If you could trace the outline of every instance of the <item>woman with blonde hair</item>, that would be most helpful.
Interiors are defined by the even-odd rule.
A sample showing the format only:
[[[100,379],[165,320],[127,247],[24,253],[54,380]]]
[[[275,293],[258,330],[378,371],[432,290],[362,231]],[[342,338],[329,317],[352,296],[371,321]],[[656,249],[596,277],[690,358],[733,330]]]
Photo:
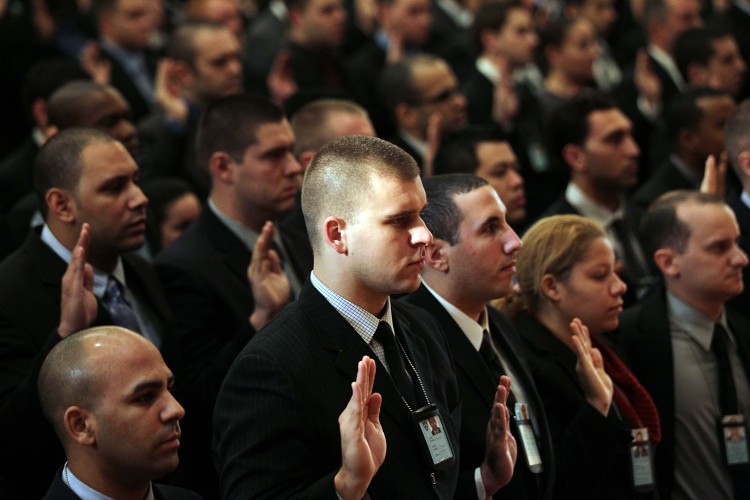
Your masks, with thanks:
[[[603,228],[589,219],[574,214],[544,218],[533,225],[523,237],[523,247],[517,254],[517,270],[522,308],[516,319],[516,325],[528,349],[530,367],[545,407],[556,451],[558,476],[555,498],[605,499],[653,497],[653,481],[648,480],[651,464],[649,456],[638,459],[629,448],[645,445],[642,440],[635,445],[634,436],[648,436],[646,446],[660,441],[660,427],[657,410],[650,396],[615,354],[597,336],[616,328],[626,286],[617,275],[614,252]]]

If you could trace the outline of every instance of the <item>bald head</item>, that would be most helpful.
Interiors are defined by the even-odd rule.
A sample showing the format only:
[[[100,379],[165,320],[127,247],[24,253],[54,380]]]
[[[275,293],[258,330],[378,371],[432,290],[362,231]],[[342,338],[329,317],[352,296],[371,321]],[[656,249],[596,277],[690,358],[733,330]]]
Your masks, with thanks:
[[[126,329],[115,326],[102,326],[88,329],[70,336],[58,343],[47,356],[42,366],[38,380],[38,391],[43,412],[52,425],[61,441],[66,444],[64,421],[64,414],[69,407],[74,406],[90,409],[95,409],[102,395],[102,387],[115,360],[122,359],[131,353],[148,352],[160,355],[155,346],[143,337]]]

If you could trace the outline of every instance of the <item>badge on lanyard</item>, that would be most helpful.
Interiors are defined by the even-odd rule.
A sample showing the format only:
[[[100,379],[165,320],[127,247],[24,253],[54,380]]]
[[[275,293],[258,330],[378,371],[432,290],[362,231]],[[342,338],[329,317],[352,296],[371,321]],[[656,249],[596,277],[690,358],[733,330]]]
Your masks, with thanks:
[[[435,404],[429,404],[417,410],[412,412],[412,417],[418,427],[423,438],[423,451],[435,470],[440,470],[445,469],[451,466],[455,460],[454,455],[449,438],[438,409]]]
[[[731,415],[726,415],[721,418],[719,424],[719,437],[722,444],[724,460],[730,471],[742,471],[747,470],[750,464],[750,460],[748,451],[747,432],[744,415],[740,414],[735,414]]]
[[[525,453],[526,461],[529,468],[533,473],[541,473],[543,470],[543,466],[531,420],[529,406],[525,403],[517,403],[515,405],[515,413],[514,417],[518,428],[522,443],[522,447]]]
[[[639,492],[646,492],[654,490],[653,452],[649,438],[647,428],[637,428],[630,431],[633,439],[630,445],[631,468],[632,474],[632,483],[635,490]]]

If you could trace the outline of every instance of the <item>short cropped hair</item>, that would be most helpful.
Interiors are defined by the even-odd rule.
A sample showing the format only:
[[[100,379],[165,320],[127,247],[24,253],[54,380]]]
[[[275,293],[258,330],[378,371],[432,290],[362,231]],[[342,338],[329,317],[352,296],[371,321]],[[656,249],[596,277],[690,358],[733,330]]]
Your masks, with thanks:
[[[742,152],[750,150],[750,98],[741,102],[727,121],[725,125],[724,133],[725,149],[734,170],[737,175],[740,179],[745,179],[746,176],[740,167],[738,157]]]
[[[282,109],[264,97],[241,94],[237,94],[219,98],[208,106],[200,121],[196,139],[197,161],[201,168],[207,169],[211,155],[219,151],[225,152],[238,162],[242,161],[246,149],[257,142],[257,130],[264,124],[281,122],[285,118]]]
[[[229,30],[222,23],[202,20],[196,20],[187,22],[178,26],[172,34],[167,49],[167,55],[172,59],[183,62],[193,69],[195,69],[195,60],[198,52],[195,39],[198,33],[202,31],[214,31]]]
[[[666,109],[664,117],[665,125],[665,137],[669,144],[676,144],[680,130],[687,129],[696,132],[704,116],[704,112],[698,104],[699,99],[714,97],[732,97],[729,93],[721,90],[704,87],[697,87],[690,89],[675,96],[670,102]]]
[[[421,214],[422,219],[435,238],[443,240],[452,245],[460,243],[459,226],[464,217],[455,200],[456,196],[471,192],[483,186],[489,186],[487,181],[474,175],[465,173],[438,175],[424,179],[424,186],[427,197],[427,205]]]
[[[616,109],[617,107],[614,101],[603,93],[589,89],[584,89],[576,96],[568,100],[555,110],[550,118],[548,128],[548,143],[550,156],[558,158],[562,165],[566,165],[562,155],[564,147],[569,144],[582,146],[590,133],[588,117],[592,112],[604,110]]]
[[[417,54],[403,57],[400,61],[385,68],[381,74],[379,82],[379,94],[384,101],[391,117],[395,116],[396,107],[403,103],[413,106],[420,105],[423,97],[415,85],[414,74],[416,68],[422,66],[428,66],[444,62],[441,58],[426,54]]]
[[[34,190],[40,208],[45,218],[47,214],[46,195],[47,191],[52,188],[58,188],[75,191],[79,182],[82,168],[81,155],[85,148],[94,143],[113,143],[118,141],[106,132],[91,128],[71,128],[62,131],[55,135],[42,146],[35,160],[34,167]]]
[[[690,29],[680,34],[674,42],[672,51],[674,60],[679,70],[685,81],[688,81],[688,68],[690,64],[696,63],[706,67],[715,53],[714,42],[726,37],[732,36],[728,30],[716,27],[703,27]]]
[[[470,30],[471,39],[477,51],[481,53],[484,49],[482,41],[482,33],[488,30],[497,32],[503,28],[507,21],[510,12],[515,9],[523,8],[519,0],[488,0],[480,5],[474,16],[474,20]]]
[[[329,118],[333,113],[339,113],[359,116],[364,118],[368,117],[367,111],[355,102],[343,99],[319,99],[306,104],[295,113],[290,121],[295,137],[295,143],[293,151],[296,156],[305,151],[316,151],[328,142],[334,138],[330,127]]]
[[[470,126],[455,132],[443,139],[433,162],[434,175],[457,173],[464,173],[473,174],[479,166],[479,159],[477,155],[477,146],[482,143],[506,143],[510,140],[498,127],[490,126]]]
[[[93,98],[98,97],[107,92],[112,92],[120,96],[122,95],[112,86],[92,81],[80,80],[75,80],[67,83],[56,90],[50,97],[48,101],[48,115],[49,123],[63,129],[78,126],[82,120],[87,118],[82,110],[86,102]]]
[[[686,250],[688,241],[691,234],[690,228],[686,221],[679,218],[677,211],[679,206],[688,204],[699,205],[725,205],[724,201],[715,195],[691,190],[675,190],[663,194],[651,204],[641,220],[640,231],[642,245],[647,255],[652,258],[656,251],[663,248],[669,248],[681,254]]]
[[[356,136],[347,136],[328,143],[318,151],[305,173],[302,190],[301,203],[311,245],[316,254],[323,244],[320,234],[321,223],[331,214],[348,220],[355,220],[357,213],[357,207],[368,195],[373,176],[394,178],[406,181],[412,180],[419,175],[419,167],[411,156],[400,148],[390,143],[374,137]]]

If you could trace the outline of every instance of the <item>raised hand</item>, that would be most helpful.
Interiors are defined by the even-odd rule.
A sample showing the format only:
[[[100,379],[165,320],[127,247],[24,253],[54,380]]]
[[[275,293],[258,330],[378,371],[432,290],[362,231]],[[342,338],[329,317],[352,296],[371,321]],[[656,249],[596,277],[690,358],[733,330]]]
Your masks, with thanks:
[[[480,467],[480,471],[486,494],[490,496],[511,480],[517,456],[517,444],[510,430],[510,413],[507,407],[507,399],[510,389],[511,382],[508,376],[502,375],[497,390],[486,434],[486,449],[485,458]]]
[[[709,155],[705,163],[704,174],[700,189],[701,192],[715,195],[724,198],[726,191],[726,178],[728,162],[727,154],[725,152],[721,154],[718,164],[713,155]]]
[[[639,95],[643,96],[651,106],[657,106],[661,101],[661,96],[662,90],[660,80],[653,70],[649,61],[648,54],[645,49],[640,49],[636,55],[636,59],[634,75],[634,83]]]
[[[291,63],[291,51],[284,49],[280,49],[277,53],[267,77],[266,83],[272,99],[276,104],[281,105],[290,97],[298,91],[298,86],[294,78]]]
[[[592,347],[588,328],[578,318],[574,318],[570,325],[573,343],[578,360],[576,366],[576,371],[587,402],[599,411],[602,415],[607,416],[612,401],[613,391],[613,384],[611,379],[604,369],[602,356],[599,350]]]
[[[376,368],[376,362],[365,355],[358,364],[357,379],[352,384],[352,397],[338,419],[341,437],[342,465],[334,480],[336,491],[343,500],[354,499],[358,500],[363,497],[372,479],[385,459],[386,451],[386,439],[379,421],[379,415],[382,399],[379,393],[372,393]]]
[[[94,275],[92,266],[86,262],[90,239],[89,225],[84,223],[78,240],[72,252],[72,257],[62,278],[61,287],[61,318],[57,333],[64,338],[75,332],[89,327],[95,320],[97,313],[97,300],[93,292]]]
[[[499,61],[496,61],[499,77],[494,89],[492,115],[494,121],[507,129],[511,127],[516,116],[519,110],[519,100],[513,83],[512,74],[510,63],[507,60],[503,59]]]
[[[179,123],[186,123],[189,111],[187,103],[183,97],[181,91],[181,85],[179,77],[179,63],[167,58],[159,60],[155,81],[154,95],[155,101],[161,108],[168,118]]]
[[[257,331],[269,321],[289,302],[291,287],[289,281],[282,268],[280,258],[276,251],[272,249],[274,226],[272,222],[267,221],[263,227],[253,250],[250,264],[247,271],[248,278],[255,303],[255,307],[249,321]]]
[[[111,68],[111,62],[101,57],[99,45],[95,42],[87,42],[80,55],[80,63],[83,68],[95,82],[104,85],[110,84]]]
[[[434,169],[434,160],[440,147],[442,134],[441,130],[443,117],[438,111],[429,116],[426,133],[427,145],[427,150],[424,156],[421,177],[424,178],[433,175]]]

